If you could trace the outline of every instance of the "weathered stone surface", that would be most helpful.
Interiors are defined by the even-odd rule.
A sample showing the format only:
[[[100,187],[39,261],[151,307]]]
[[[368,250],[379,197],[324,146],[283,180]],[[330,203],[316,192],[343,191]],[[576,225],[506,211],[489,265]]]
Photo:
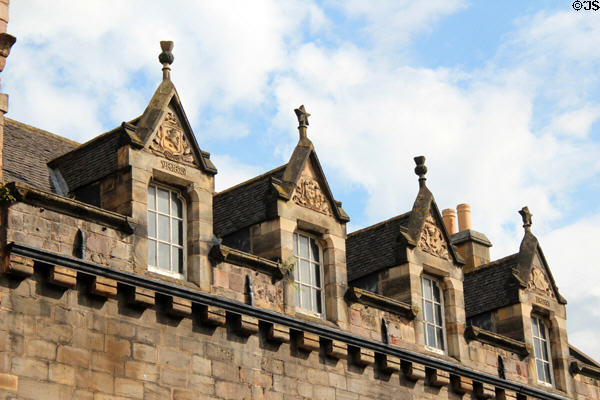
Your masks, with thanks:
[[[404,375],[407,380],[414,381],[421,380],[425,379],[426,375],[425,367],[421,364],[405,361],[401,361],[401,368]]]
[[[192,312],[192,303],[190,300],[174,296],[173,296],[171,300],[168,305],[169,306],[168,310],[170,314],[180,317],[187,317],[191,316]]]
[[[105,297],[116,297],[117,293],[117,281],[99,276],[95,276],[93,280],[90,290],[93,294]]]
[[[13,254],[11,254],[10,258],[0,264],[2,268],[2,273],[7,273],[16,275],[21,276],[27,276],[33,274],[34,270],[34,262],[32,259]]]
[[[259,322],[257,318],[249,316],[243,314],[233,315],[233,321],[234,329],[239,335],[246,336],[258,333],[259,326]]]
[[[285,326],[277,324],[269,324],[267,331],[267,340],[274,342],[290,342],[290,329]]]
[[[427,381],[430,386],[438,387],[447,386],[450,382],[450,374],[446,371],[438,369],[426,368]]]
[[[336,340],[329,340],[331,341],[326,341],[325,346],[325,351],[328,356],[333,358],[340,359],[345,359],[348,354],[348,349],[347,344]]]
[[[320,347],[319,336],[315,334],[308,332],[298,332],[296,335],[296,343],[298,348],[307,351],[318,351]]]
[[[130,302],[138,306],[145,307],[151,307],[155,305],[155,292],[151,290],[139,287],[135,287],[132,292]]]
[[[75,287],[77,282],[77,271],[67,268],[55,265],[50,267],[49,270],[48,282],[52,284],[64,287],[71,288]]]
[[[363,348],[356,348],[352,351],[353,359],[352,357],[353,362],[357,365],[362,366],[372,365],[375,360],[375,355],[374,351],[369,349]]]

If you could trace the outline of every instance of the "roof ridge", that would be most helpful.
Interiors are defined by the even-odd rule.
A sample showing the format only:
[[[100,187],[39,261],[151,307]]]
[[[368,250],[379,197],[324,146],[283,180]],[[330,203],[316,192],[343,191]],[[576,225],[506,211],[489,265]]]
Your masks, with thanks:
[[[374,229],[386,223],[395,221],[404,217],[405,217],[411,213],[411,211],[409,211],[404,213],[388,219],[377,223],[372,225],[355,231],[348,234],[347,237],[361,233],[362,233],[369,230]]]
[[[55,138],[73,145],[78,146],[81,144],[75,141],[59,135],[48,131],[16,120],[6,117],[5,116],[5,121],[18,125],[20,125],[25,128],[29,129],[33,129],[39,133],[49,136],[51,136]]]
[[[216,196],[233,190],[249,184],[259,180],[284,168],[287,166],[287,163],[268,171],[264,173],[237,184],[229,188],[223,190],[215,194],[214,196]]]
[[[483,270],[486,270],[491,267],[497,266],[504,263],[512,258],[516,258],[519,256],[519,252],[518,252],[490,262],[486,264],[484,264],[471,271],[466,273],[465,275],[471,275]]]

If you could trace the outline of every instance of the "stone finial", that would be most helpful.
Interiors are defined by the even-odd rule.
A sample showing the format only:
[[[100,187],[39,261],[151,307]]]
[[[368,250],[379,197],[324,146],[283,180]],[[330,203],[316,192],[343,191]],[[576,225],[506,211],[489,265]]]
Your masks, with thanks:
[[[300,107],[294,110],[298,119],[299,125],[298,127],[300,135],[300,139],[306,139],[307,137],[307,126],[309,125],[308,118],[311,114],[308,113],[305,109],[304,105],[301,105]]]
[[[174,56],[172,52],[174,45],[173,41],[160,41],[160,44],[162,51],[159,56],[159,61],[163,66],[162,70],[163,72],[163,80],[170,80],[170,66],[174,60]]]
[[[425,186],[425,182],[426,180],[425,176],[427,172],[427,168],[425,165],[425,156],[418,156],[413,158],[416,164],[416,166],[414,170],[415,172],[419,177],[419,184],[421,187]]]
[[[519,212],[519,213],[522,217],[523,222],[523,226],[527,232],[530,228],[532,224],[532,215],[527,206],[524,206]]]

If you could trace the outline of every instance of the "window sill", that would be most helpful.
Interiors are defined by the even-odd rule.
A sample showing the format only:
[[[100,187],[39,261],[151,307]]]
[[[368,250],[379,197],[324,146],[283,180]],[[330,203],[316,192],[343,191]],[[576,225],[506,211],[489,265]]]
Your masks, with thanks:
[[[183,274],[170,272],[156,267],[150,266],[148,266],[148,271],[151,272],[168,277],[180,280],[185,280],[185,276]]]

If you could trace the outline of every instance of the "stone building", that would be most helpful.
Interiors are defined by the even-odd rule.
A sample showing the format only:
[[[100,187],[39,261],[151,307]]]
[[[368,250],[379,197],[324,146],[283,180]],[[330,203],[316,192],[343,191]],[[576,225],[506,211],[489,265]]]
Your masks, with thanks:
[[[565,306],[531,225],[531,212],[523,207],[524,235],[518,252],[496,261],[489,260],[490,240],[471,228],[469,206],[458,205],[458,230],[455,210],[440,211],[426,183],[425,157],[415,157],[418,179],[413,210],[347,235],[348,216],[331,192],[315,149],[307,134],[309,113],[302,106],[295,110],[299,123],[299,140],[287,164],[216,194],[214,188],[217,169],[198,144],[170,76],[172,42],[161,42],[163,78],[143,114],[82,145],[8,118],[1,118],[0,157],[2,161],[0,195],[0,399],[600,399],[600,365],[568,343]],[[14,38],[2,32],[0,40],[2,67]],[[6,31],[8,0],[0,0],[0,27]],[[7,112],[7,95],[0,95],[2,115]]]

